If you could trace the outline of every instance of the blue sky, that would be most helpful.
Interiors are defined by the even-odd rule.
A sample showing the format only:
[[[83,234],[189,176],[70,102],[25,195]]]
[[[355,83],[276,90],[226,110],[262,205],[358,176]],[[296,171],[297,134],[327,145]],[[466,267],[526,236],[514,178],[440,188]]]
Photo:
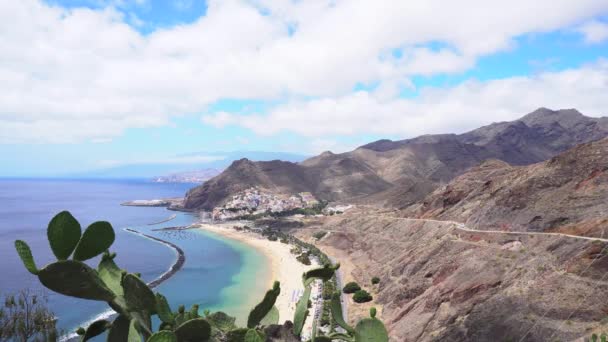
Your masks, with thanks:
[[[553,108],[577,108],[589,116],[608,115],[608,3],[604,1],[475,1],[356,1],[226,0],[219,1],[95,0],[25,0],[0,4],[0,39],[3,49],[0,61],[0,98],[0,176],[51,176],[128,164],[158,162],[192,152],[249,150],[284,151],[313,154],[326,150],[341,152],[380,138],[401,139],[429,133],[461,132],[496,121],[513,120],[541,106]]]

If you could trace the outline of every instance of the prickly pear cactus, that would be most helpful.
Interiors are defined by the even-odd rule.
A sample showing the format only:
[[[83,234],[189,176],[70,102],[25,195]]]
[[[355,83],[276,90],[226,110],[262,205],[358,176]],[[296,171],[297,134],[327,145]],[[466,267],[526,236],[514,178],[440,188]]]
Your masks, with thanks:
[[[58,260],[66,260],[72,253],[76,247],[81,237],[81,227],[78,221],[67,211],[63,211],[53,217],[48,226],[47,235],[50,246],[54,254]]]
[[[24,265],[29,272],[35,275],[39,272],[37,268],[30,248],[25,242],[20,240],[15,240],[15,247],[19,256],[24,264]]]
[[[177,336],[173,332],[169,331],[161,331],[154,334],[149,338],[148,338],[147,342],[178,342]]]
[[[179,342],[195,342],[206,341],[209,339],[211,332],[211,326],[205,319],[201,318],[197,318],[195,319],[191,319],[182,324],[174,331],[177,336]]]
[[[62,260],[48,265],[39,271],[38,276],[41,283],[46,287],[56,292],[69,296],[85,299],[104,301],[108,302],[113,300],[115,296],[113,292],[107,287],[98,275],[97,272],[84,263],[72,260]]]
[[[338,291],[332,295],[330,305],[331,313],[335,323],[339,326],[346,330],[349,333],[354,335],[355,331],[351,326],[347,324],[343,317],[342,306],[340,299],[341,295]]]
[[[94,337],[100,335],[104,332],[111,327],[111,323],[106,320],[99,320],[92,323],[86,330],[82,328],[78,329],[78,334],[82,336],[81,338],[81,342],[85,342]]]
[[[309,284],[305,289],[304,293],[296,305],[296,311],[294,315],[294,322],[293,331],[296,336],[300,336],[302,332],[304,324],[309,312],[308,309],[308,303],[311,293],[311,288]]]
[[[320,279],[324,282],[330,280],[341,265],[339,263],[334,266],[327,264],[323,267],[310,270],[304,273],[303,278],[303,282],[305,286],[309,285],[316,279]]]
[[[264,342],[266,338],[264,334],[254,329],[249,329],[245,335],[244,338],[244,342]]]
[[[370,312],[370,318],[363,319],[357,323],[355,330],[355,342],[389,342],[387,331],[383,323],[379,320],[375,318],[376,314],[376,309],[371,307]]]
[[[109,249],[114,242],[115,238],[115,233],[110,223],[104,221],[100,221],[92,224],[87,228],[77,244],[73,257],[74,260],[84,261],[97,256]]]
[[[277,281],[275,281],[271,290],[267,291],[263,299],[250,313],[248,318],[247,327],[251,329],[259,325],[262,320],[270,313],[280,293],[280,283]]]

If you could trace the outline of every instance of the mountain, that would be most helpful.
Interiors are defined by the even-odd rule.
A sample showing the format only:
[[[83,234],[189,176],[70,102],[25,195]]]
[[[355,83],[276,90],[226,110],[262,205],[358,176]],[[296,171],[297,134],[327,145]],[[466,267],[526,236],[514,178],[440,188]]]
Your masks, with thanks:
[[[186,173],[208,169],[222,170],[229,166],[233,161],[245,158],[256,161],[274,160],[277,159],[295,162],[300,162],[309,156],[290,153],[280,152],[248,151],[232,151],[230,152],[201,152],[178,155],[161,161],[155,161],[131,163],[105,169],[90,171],[68,176],[76,178],[140,178],[149,179],[182,173]]]
[[[608,136],[608,118],[589,118],[572,109],[554,111],[546,108],[541,108],[517,120],[491,124],[463,134],[424,135],[416,138],[397,141],[381,140],[359,147],[353,151],[339,154],[327,152],[298,163],[260,163],[240,161],[231,165],[221,174],[189,192],[186,197],[185,207],[192,210],[201,209],[209,210],[220,204],[235,191],[252,186],[280,192],[309,191],[318,198],[325,200],[377,204],[381,203],[391,207],[405,208],[420,200],[440,186],[445,184],[468,169],[488,159],[498,159],[513,165],[527,165],[548,159],[574,146]]]
[[[318,224],[291,231],[300,239],[315,244],[328,255],[341,262],[344,282],[355,281],[373,294],[373,303],[357,304],[347,297],[349,320],[353,322],[367,315],[370,307],[376,307],[390,335],[390,341],[411,342],[451,341],[458,342],[470,341],[481,342],[510,341],[581,341],[605,323],[608,257],[601,253],[608,249],[608,243],[604,242],[547,235],[503,234],[462,231],[450,222],[412,220],[395,217],[396,213],[362,208],[347,211],[342,215],[328,216],[320,219]],[[320,231],[328,233],[320,241],[313,236]],[[370,284],[371,277],[379,277],[380,283],[374,286]]]
[[[604,231],[608,221],[606,214],[608,210],[608,157],[608,138],[579,145],[544,162],[526,166],[513,166],[503,161],[491,160],[469,170],[435,191],[418,204],[405,210],[403,215],[424,218],[459,221],[474,229],[489,230],[558,232],[599,237],[605,237]]]

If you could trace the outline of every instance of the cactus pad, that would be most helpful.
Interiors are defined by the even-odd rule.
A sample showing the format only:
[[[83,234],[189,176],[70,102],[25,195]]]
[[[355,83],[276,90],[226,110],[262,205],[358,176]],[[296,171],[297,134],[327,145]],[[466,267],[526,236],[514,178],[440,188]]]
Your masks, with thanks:
[[[107,342],[141,342],[141,339],[138,334],[134,326],[134,322],[130,321],[126,316],[119,315],[112,324],[108,333]]]
[[[107,329],[111,327],[111,323],[109,321],[105,320],[98,320],[89,325],[89,326],[84,333],[81,342],[84,342],[96,336],[100,335],[106,331]]]
[[[52,251],[58,260],[66,260],[71,255],[79,241],[81,236],[81,227],[78,221],[67,211],[62,211],[54,217],[49,223],[47,231],[47,235]]]
[[[158,293],[157,292],[155,296],[156,298],[156,309],[157,315],[158,315],[162,322],[169,323],[173,323],[174,317],[167,300],[162,294]]]
[[[78,261],[68,260],[63,260],[48,265],[40,271],[38,275],[39,279],[43,285],[53,291],[69,296],[86,299],[105,301],[111,301],[115,296],[109,288],[107,288],[95,270],[91,269],[88,265]]]
[[[298,302],[296,306],[296,311],[294,317],[294,322],[293,331],[295,335],[300,336],[308,313],[308,303],[311,293],[311,286],[306,286],[304,293]]]
[[[148,286],[139,278],[132,274],[126,274],[122,280],[122,285],[124,292],[124,297],[127,305],[130,311],[145,311],[149,313],[156,313],[156,298]]]
[[[114,242],[115,238],[115,233],[110,223],[103,221],[99,221],[91,224],[85,231],[77,245],[72,259],[82,261],[90,259],[100,254],[109,249]]]
[[[347,324],[343,317],[342,306],[340,299],[341,296],[339,292],[333,294],[331,299],[330,306],[332,316],[335,323],[350,333],[354,333],[355,331],[351,326]]]
[[[379,320],[374,317],[376,313],[375,307],[370,310],[371,318],[367,318],[362,320],[357,323],[355,330],[355,342],[388,342],[389,340],[387,331],[383,323]]]
[[[271,290],[267,291],[263,299],[250,313],[248,318],[247,327],[250,328],[255,328],[264,318],[271,310],[275,304],[276,300],[280,293],[280,283],[277,281],[275,281]]]
[[[37,268],[29,246],[25,242],[20,240],[15,240],[15,247],[24,265],[29,272],[35,275],[39,272]]]
[[[195,318],[197,319],[192,319],[185,322],[176,329],[175,332],[180,342],[199,342],[206,341],[210,337],[211,331],[211,326],[205,319],[201,318]]]
[[[97,270],[99,276],[108,288],[112,290],[117,296],[123,296],[123,289],[121,285],[122,274],[123,272],[115,263],[113,260],[114,254],[105,253],[102,258],[98,266]]]
[[[304,273],[303,278],[303,282],[305,286],[309,285],[316,279],[320,279],[325,282],[331,279],[335,273],[335,271],[339,269],[340,265],[339,263],[334,266],[328,265],[323,266],[325,267],[313,269]]]
[[[147,341],[148,342],[178,342],[177,337],[173,332],[169,331],[161,331],[152,335]]]
[[[249,329],[245,335],[244,338],[244,342],[264,342],[265,340],[265,336],[263,333],[259,332],[254,329]]]

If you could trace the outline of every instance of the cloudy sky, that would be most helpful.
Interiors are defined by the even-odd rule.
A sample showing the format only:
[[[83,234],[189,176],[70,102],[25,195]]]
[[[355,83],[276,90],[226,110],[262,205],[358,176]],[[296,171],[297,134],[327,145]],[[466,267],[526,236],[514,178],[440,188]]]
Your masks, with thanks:
[[[0,176],[50,175],[148,160],[179,159],[179,155],[200,151],[258,150],[315,153],[325,150],[340,152],[379,138],[401,139],[427,133],[461,132],[496,121],[512,120],[542,106],[553,108],[577,108],[588,116],[608,115],[608,0],[411,0],[303,0],[18,0],[0,0]]]

